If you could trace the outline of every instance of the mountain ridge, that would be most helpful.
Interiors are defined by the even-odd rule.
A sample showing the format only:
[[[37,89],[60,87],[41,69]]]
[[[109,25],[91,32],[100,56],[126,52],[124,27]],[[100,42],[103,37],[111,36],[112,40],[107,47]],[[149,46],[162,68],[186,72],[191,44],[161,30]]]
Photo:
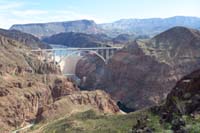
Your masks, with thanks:
[[[57,22],[42,23],[38,23],[26,24],[25,25],[21,24],[14,25],[9,29],[13,29],[23,31],[27,33],[29,33],[36,36],[37,37],[41,38],[46,36],[50,36],[54,34],[57,34],[63,32],[73,32],[90,33],[96,33],[98,31],[97,26],[95,22],[91,20],[77,20],[73,21]]]
[[[136,39],[136,38],[140,38],[140,36],[137,36],[125,34],[121,34],[113,38],[110,37],[105,34],[88,34],[84,33],[68,32],[64,32],[62,33],[56,34],[49,37],[46,37],[42,39],[41,40],[46,43],[58,45],[63,45],[69,47],[106,47],[115,45],[126,45],[126,43],[127,43]]]
[[[109,46],[105,43],[110,41],[110,38],[107,36],[103,34],[88,34],[82,33],[68,32],[64,32],[62,33],[56,34],[49,37],[43,38],[42,41],[51,44],[55,44],[63,45],[69,47],[92,47]]]
[[[177,16],[173,16],[175,17],[163,18],[156,18],[138,19],[122,19],[118,21],[116,21],[112,23],[102,24],[101,27],[103,29],[116,29],[127,30],[127,32],[134,32],[137,34],[145,34],[154,35],[159,33],[170,28],[177,26],[185,26],[191,28],[199,28],[200,18],[196,17]]]
[[[52,48],[49,45],[41,41],[40,40],[40,39],[30,34],[26,33],[16,30],[10,30],[0,29],[0,35],[2,35],[12,39],[20,42],[31,48],[35,49],[38,48]]]
[[[83,20],[71,21],[59,22],[41,23],[37,24],[37,23],[21,25],[14,25],[9,29],[14,29],[19,30],[30,33],[38,37],[51,36],[49,35],[57,34],[63,32],[73,32],[90,33],[94,34],[99,33],[105,33],[110,36],[116,36],[120,34],[131,34],[144,35],[148,35],[153,36],[162,32],[170,28],[177,26],[183,26],[191,28],[199,28],[200,18],[196,17],[184,16],[173,16],[175,17],[163,18],[156,18],[134,19],[123,19],[109,23],[96,24],[93,20]],[[34,30],[30,27],[39,28],[36,30]],[[66,24],[71,24],[69,25]]]

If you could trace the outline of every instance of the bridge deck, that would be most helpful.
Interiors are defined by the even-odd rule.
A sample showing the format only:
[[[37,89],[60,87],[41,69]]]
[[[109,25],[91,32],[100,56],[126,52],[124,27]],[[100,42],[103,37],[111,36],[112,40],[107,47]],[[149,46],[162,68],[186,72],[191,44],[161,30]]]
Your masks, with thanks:
[[[66,62],[69,61],[70,59],[69,57],[67,61],[67,58],[66,57],[74,54],[77,52],[87,51],[91,51],[91,53],[93,53],[105,62],[106,65],[110,57],[112,57],[117,50],[122,49],[122,47],[98,47],[80,48],[75,48],[69,47],[67,48],[62,48],[44,49],[35,49],[30,51],[35,52],[39,54],[39,59],[49,61],[54,63],[55,64],[59,65],[61,70],[63,74],[63,75],[67,76],[72,77],[76,76],[74,72],[75,72],[76,65],[75,67],[74,65],[72,71],[69,67],[69,66],[75,64],[73,63]],[[74,58],[72,58],[71,59],[73,61],[78,61]],[[77,58],[81,59],[79,57],[75,57]],[[68,70],[66,69],[64,68],[68,68]]]
[[[123,47],[96,47],[82,48],[73,48],[69,47],[71,48],[60,48],[46,49],[38,49],[30,50],[34,52],[41,51],[48,51],[46,52],[50,51],[48,52],[53,51],[75,51],[84,50],[82,51],[87,50],[103,50],[116,49],[120,49]]]

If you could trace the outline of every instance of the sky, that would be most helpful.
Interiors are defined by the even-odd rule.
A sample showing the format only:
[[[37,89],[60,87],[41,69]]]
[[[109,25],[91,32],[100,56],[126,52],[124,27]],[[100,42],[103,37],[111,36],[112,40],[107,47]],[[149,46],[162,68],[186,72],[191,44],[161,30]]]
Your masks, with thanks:
[[[85,19],[93,20],[97,23],[107,23],[115,21],[120,19],[133,18],[159,18],[157,17],[163,18],[175,16],[191,16],[200,17],[200,0],[0,0],[0,28],[8,29],[11,25],[15,24],[38,23],[50,22],[65,21]]]

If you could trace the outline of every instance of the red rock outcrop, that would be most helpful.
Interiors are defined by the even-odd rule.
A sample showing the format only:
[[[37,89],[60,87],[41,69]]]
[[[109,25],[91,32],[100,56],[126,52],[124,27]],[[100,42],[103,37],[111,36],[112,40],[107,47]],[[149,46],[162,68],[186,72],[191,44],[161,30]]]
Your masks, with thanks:
[[[61,77],[59,78],[57,78],[53,80],[53,83],[51,87],[52,96],[55,101],[57,98],[61,98],[63,96],[69,95],[74,93],[75,91],[79,91],[79,87],[78,89],[77,86],[68,79],[66,79],[66,77],[59,76]]]
[[[98,90],[94,91],[78,91],[71,94],[63,97],[52,104],[48,106],[49,107],[45,109],[39,118],[39,119],[47,121],[50,120],[68,115],[68,116],[74,113],[88,111],[86,110],[91,110],[91,109],[96,111],[105,113],[114,114],[120,113],[120,111],[115,101],[111,99],[110,95],[101,90]]]
[[[88,104],[95,107],[96,109],[104,112],[105,113],[115,113],[119,112],[119,109],[116,104],[114,100],[111,99],[110,95],[109,95],[103,91],[101,90],[98,90],[94,91],[82,91],[74,93],[71,95],[66,96],[69,97],[69,98],[73,104],[87,105]]]

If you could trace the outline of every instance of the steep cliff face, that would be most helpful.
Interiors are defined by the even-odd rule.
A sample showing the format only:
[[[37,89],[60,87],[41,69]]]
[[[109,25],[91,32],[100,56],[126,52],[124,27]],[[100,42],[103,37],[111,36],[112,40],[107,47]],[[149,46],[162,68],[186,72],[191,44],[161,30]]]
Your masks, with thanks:
[[[174,78],[170,79],[168,78],[172,75],[169,72],[170,66],[166,64],[157,61],[150,56],[146,55],[136,42],[128,47],[116,53],[108,63],[105,70],[103,81],[103,87],[108,88],[105,90],[112,95],[118,100],[125,104],[125,105],[134,109],[139,109],[159,102],[166,94],[169,90],[169,83],[174,82]]]
[[[62,110],[69,109],[68,112],[73,112],[73,110],[77,110],[82,111],[79,107],[74,104],[82,105],[85,110],[93,108],[97,110],[106,112],[110,113],[114,113],[119,110],[116,104],[110,98],[110,97],[103,92],[80,92],[78,88],[69,80],[65,77],[61,76],[58,67],[53,64],[49,62],[44,62],[38,59],[37,55],[31,53],[28,47],[24,45],[17,41],[11,39],[4,36],[0,35],[0,51],[1,49],[0,60],[1,64],[0,65],[0,132],[8,132],[17,128],[22,127],[26,125],[35,121],[39,122],[43,117],[43,113],[51,109],[52,105],[56,104],[56,108],[57,107]],[[50,114],[52,119],[57,115],[58,111]],[[66,96],[69,96],[68,100],[60,100]],[[66,115],[61,112],[62,115]]]
[[[138,41],[126,48],[122,50],[117,52],[110,61],[109,61],[105,71],[105,76],[103,79],[103,83],[101,88],[107,88],[106,91],[107,91],[118,100],[120,100],[130,107],[138,109],[144,107],[150,106],[160,102],[164,98],[170,90],[181,77],[187,74],[200,67],[200,56],[199,52],[200,40],[199,31],[182,27],[175,27],[149,40],[145,41]]]

